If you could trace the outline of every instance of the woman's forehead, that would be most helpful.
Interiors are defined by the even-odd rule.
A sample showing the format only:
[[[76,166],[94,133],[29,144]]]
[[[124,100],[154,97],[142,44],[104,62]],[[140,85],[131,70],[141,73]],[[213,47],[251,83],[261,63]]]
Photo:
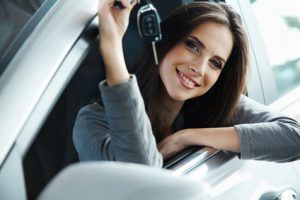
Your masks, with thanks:
[[[219,23],[211,22],[206,22],[202,24],[201,24],[194,29],[192,31],[189,35],[190,36],[196,37],[200,42],[202,42],[205,47],[211,54],[216,55],[223,58],[226,62],[230,54],[233,47],[233,36],[229,28],[226,26]]]

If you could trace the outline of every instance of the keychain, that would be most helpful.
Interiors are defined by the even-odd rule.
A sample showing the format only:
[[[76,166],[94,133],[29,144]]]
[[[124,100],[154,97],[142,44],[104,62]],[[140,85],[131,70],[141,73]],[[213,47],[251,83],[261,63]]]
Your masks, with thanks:
[[[138,12],[137,17],[137,24],[138,30],[140,35],[143,39],[152,43],[152,48],[156,65],[158,65],[158,58],[155,43],[161,40],[162,38],[160,24],[161,20],[159,15],[156,9],[152,4],[147,1],[147,4],[141,7]],[[114,3],[114,7],[118,8],[119,9],[123,9],[124,7],[121,2],[116,0]],[[131,0],[127,0],[130,2],[131,4]]]
[[[158,65],[158,58],[155,43],[161,40],[162,38],[160,25],[160,21],[161,21],[158,13],[155,7],[150,3],[148,3],[140,8],[138,12],[137,18],[138,28],[139,33],[143,39],[152,43],[152,47],[155,61],[156,65]]]

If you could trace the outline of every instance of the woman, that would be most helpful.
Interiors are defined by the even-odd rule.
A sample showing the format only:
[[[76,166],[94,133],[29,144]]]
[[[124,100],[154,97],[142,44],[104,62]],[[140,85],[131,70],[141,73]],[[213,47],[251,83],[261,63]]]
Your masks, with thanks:
[[[193,3],[187,4],[175,10],[162,23],[163,40],[157,44],[159,66],[155,65],[152,52],[148,50],[138,66],[137,76],[139,87],[135,76],[128,73],[125,63],[122,50],[122,38],[128,26],[128,20],[130,12],[136,1],[130,4],[125,0],[121,0],[125,9],[117,9],[112,6],[114,0],[100,0],[99,5],[99,21],[100,49],[106,68],[106,80],[99,84],[103,103],[93,103],[81,109],[78,115],[73,132],[74,143],[81,160],[114,160],[139,163],[161,167],[163,160],[172,156],[191,145],[202,145],[231,151],[239,153],[242,159],[255,159],[281,162],[290,161],[300,158],[299,146],[300,142],[300,126],[295,120],[273,113],[263,106],[242,95],[245,88],[248,60],[248,46],[246,34],[242,26],[241,18],[228,5],[221,3]]]

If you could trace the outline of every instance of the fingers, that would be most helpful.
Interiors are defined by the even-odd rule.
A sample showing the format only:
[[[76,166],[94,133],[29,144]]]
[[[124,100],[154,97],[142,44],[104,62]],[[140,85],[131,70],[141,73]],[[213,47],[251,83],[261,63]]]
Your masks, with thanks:
[[[108,6],[112,6],[115,0],[98,0],[98,6],[101,7]]]
[[[140,2],[138,1],[140,0],[132,0],[130,4],[131,4],[132,8],[133,7]]]
[[[164,139],[164,140],[160,142],[157,146],[157,147],[159,151],[162,155],[165,160],[166,158],[167,156],[168,158],[168,154],[169,154],[171,150],[170,147],[170,143],[169,145],[167,139]]]
[[[121,11],[131,11],[134,6],[138,3],[139,3],[139,0],[98,0],[98,12],[101,11],[107,11],[113,8],[117,9]]]
[[[112,6],[114,2],[114,0],[98,0],[98,14],[102,14],[101,15],[104,13],[107,13],[110,9]]]
[[[138,0],[130,0],[132,1],[128,0],[118,0],[121,1],[121,2],[125,9],[126,8],[131,10],[136,4],[137,4]]]
[[[130,8],[131,4],[130,6],[129,0],[121,0],[122,6],[123,4],[124,8]],[[120,0],[119,0],[119,1],[120,1]]]
[[[166,141],[166,137],[165,139],[161,141],[161,142],[157,144],[157,147],[159,151],[163,149],[164,145],[165,147],[167,143]]]

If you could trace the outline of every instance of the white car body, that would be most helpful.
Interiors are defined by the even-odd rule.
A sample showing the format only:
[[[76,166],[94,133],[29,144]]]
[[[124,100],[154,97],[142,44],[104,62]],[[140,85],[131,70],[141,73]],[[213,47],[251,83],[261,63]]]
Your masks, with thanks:
[[[39,135],[41,130],[59,99],[64,92],[70,81],[78,71],[81,64],[91,49],[93,44],[97,37],[97,1],[93,0],[53,0],[47,13],[38,22],[32,31],[12,57],[10,61],[6,63],[5,69],[0,76],[0,191],[0,199],[28,199],[27,194],[23,168],[23,161],[33,143]],[[240,161],[236,155],[210,148],[203,148],[169,167],[177,175],[183,175],[187,177],[211,185],[211,199],[258,199],[264,193],[272,190],[277,191],[287,188],[291,188],[300,193],[300,162],[296,161],[288,163],[277,163],[258,161]],[[242,15],[250,39],[251,49],[251,71],[248,84],[248,96],[256,100],[300,121],[300,88],[296,89],[269,105],[277,97],[275,83],[265,49],[249,2],[245,0],[229,0],[225,2],[233,6]],[[138,200],[144,197],[137,197]]]

